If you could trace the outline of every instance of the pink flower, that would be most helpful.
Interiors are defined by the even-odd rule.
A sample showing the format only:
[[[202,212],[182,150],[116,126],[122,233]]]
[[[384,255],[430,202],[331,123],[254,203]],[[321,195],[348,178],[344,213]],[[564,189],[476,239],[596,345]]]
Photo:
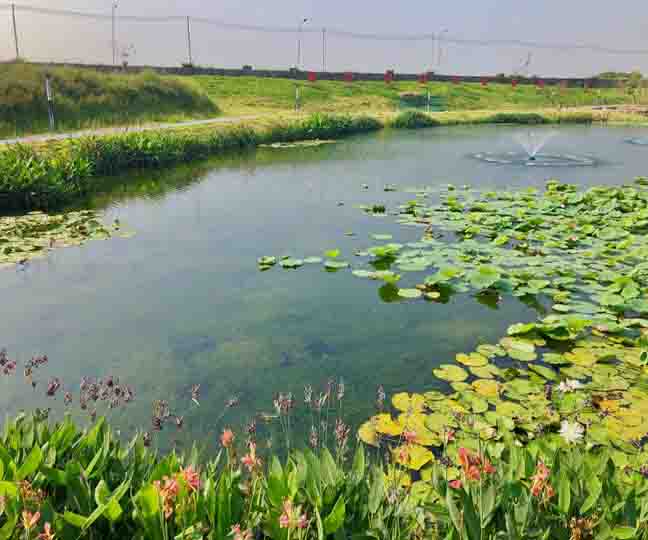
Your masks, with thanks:
[[[455,440],[455,431],[453,430],[448,430],[450,431],[446,432],[446,443],[450,442]]]
[[[279,520],[280,528],[289,528],[290,526],[290,517],[284,513],[280,516]]]
[[[29,531],[37,525],[39,521],[41,516],[40,512],[37,512],[34,514],[27,510],[22,511],[22,520],[25,530]]]
[[[411,430],[412,431],[405,431],[403,432],[403,436],[407,444],[410,444],[415,442],[416,441],[417,435],[415,431]]]
[[[52,532],[51,528],[51,524],[47,521],[44,526],[44,531],[40,534],[38,536],[38,540],[54,540],[56,535]]]
[[[200,487],[200,477],[199,473],[194,470],[193,467],[190,466],[185,469],[182,469],[182,473],[183,477],[189,488],[192,492],[196,492]]]
[[[303,529],[307,528],[309,523],[308,519],[307,514],[302,514],[299,518],[297,523],[297,527],[301,529]]]
[[[221,443],[223,447],[228,448],[230,447],[235,438],[235,436],[232,430],[228,428],[224,430],[220,438]]]
[[[449,486],[453,489],[461,489],[462,485],[462,484],[461,480],[457,479],[456,480],[449,482]]]
[[[253,536],[252,531],[248,529],[242,532],[240,524],[235,524],[237,525],[232,526],[230,536],[234,536],[234,540],[252,540]]]
[[[496,470],[496,469],[488,459],[487,458],[484,462],[483,468],[483,472],[490,475],[495,474]]]
[[[244,456],[241,460],[242,464],[247,468],[249,472],[253,472],[256,468],[260,467],[262,463],[261,459],[256,456],[256,444],[251,440],[248,446],[249,450],[248,454]]]

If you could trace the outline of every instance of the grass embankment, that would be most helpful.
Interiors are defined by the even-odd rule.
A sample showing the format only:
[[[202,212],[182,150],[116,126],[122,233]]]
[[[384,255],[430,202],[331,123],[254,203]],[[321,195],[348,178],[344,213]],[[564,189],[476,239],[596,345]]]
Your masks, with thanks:
[[[319,139],[331,139],[380,129],[383,125],[377,120],[366,117],[338,117],[316,115],[305,119],[253,128],[242,126],[234,128],[150,131],[102,137],[87,137],[37,148],[17,145],[7,147],[0,152],[0,208],[46,208],[70,202],[99,188],[94,179],[129,169],[161,167],[269,143]]]
[[[319,81],[314,83],[300,82],[302,110],[306,112],[366,113],[393,112],[399,110],[402,94],[418,94],[424,99],[429,88],[431,95],[443,104],[444,110],[452,111],[467,110],[526,110],[556,107],[581,107],[632,103],[632,98],[622,89],[587,90],[576,88],[562,89],[554,87],[539,88],[532,85],[520,85],[514,88],[509,84],[492,83],[487,86],[471,83],[458,84],[431,82],[424,86],[416,82],[395,82],[388,85],[383,82],[358,82]],[[234,77],[194,76],[194,80],[215,100],[227,115],[289,111],[295,107],[295,81],[288,79],[272,79],[252,77]]]
[[[45,73],[50,72],[55,103],[56,126],[60,130],[70,130],[119,125],[130,125],[154,121],[172,121],[216,115],[219,111],[215,103],[192,80],[175,77],[163,77],[151,72],[136,74],[118,74],[102,73],[88,69],[58,68],[47,69],[23,63],[0,65],[0,137],[5,137],[48,130],[48,114],[45,90]]]
[[[612,121],[615,117],[603,112],[519,112],[470,112],[437,114],[432,116],[417,112],[407,112],[396,115],[384,114],[377,117],[317,115],[299,119],[292,118],[279,121],[268,120],[255,122],[253,127],[244,123],[234,127],[206,126],[168,130],[155,130],[47,143],[39,146],[7,146],[0,150],[0,209],[45,209],[72,202],[90,193],[101,190],[102,177],[130,169],[157,168],[270,143],[322,139],[332,139],[379,130],[385,127],[404,128],[482,124],[514,124],[587,123]]]

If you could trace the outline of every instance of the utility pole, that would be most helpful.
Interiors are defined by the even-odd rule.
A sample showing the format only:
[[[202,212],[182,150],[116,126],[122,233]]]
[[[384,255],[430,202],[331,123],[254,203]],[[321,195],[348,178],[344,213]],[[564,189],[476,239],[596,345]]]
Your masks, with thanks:
[[[322,67],[323,73],[326,73],[326,28],[322,28]]]
[[[112,6],[112,46],[113,66],[116,66],[117,61],[117,57],[116,32],[116,9],[118,5],[116,1],[113,1]]]
[[[440,66],[442,62],[443,54],[443,45],[442,43],[443,35],[447,33],[449,29],[444,29],[443,31],[439,32],[437,39],[438,64]]]
[[[186,18],[187,34],[188,56],[189,61],[189,65],[191,66],[193,65],[192,50],[191,37],[190,18],[188,15]]]
[[[12,16],[12,20],[14,39],[16,61],[18,61],[20,57],[19,50],[19,43],[18,39],[16,19],[15,10],[15,4],[12,3],[11,6]]]
[[[301,45],[302,29],[304,25],[308,22],[309,18],[304,18],[299,24],[298,28],[297,51],[297,63],[296,68],[299,72],[301,69]]]

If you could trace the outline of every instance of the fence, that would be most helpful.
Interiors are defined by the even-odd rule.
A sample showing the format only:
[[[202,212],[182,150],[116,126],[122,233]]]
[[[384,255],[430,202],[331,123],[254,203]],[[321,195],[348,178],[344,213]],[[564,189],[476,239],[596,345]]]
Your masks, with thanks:
[[[449,33],[434,30],[419,34],[369,34],[316,26],[310,20],[294,26],[277,27],[229,23],[221,20],[188,16],[134,16],[121,13],[122,8],[114,7],[106,13],[93,13],[0,3],[0,60],[19,58],[36,62],[112,65],[125,63],[169,68],[184,65],[216,66],[232,69],[245,65],[284,69],[295,66],[305,71],[369,72],[382,73],[389,68],[400,72],[419,73],[425,71],[488,73],[513,73],[529,76],[536,71],[554,72],[560,58],[562,72],[587,74],[601,71],[600,67],[614,65],[619,71],[629,71],[648,61],[648,50],[611,48],[598,45],[567,44],[495,39],[489,40],[454,37]]]

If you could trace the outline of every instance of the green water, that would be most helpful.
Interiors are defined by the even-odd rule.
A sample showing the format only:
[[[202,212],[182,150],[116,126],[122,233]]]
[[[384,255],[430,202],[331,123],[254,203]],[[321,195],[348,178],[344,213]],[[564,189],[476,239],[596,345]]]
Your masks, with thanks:
[[[383,384],[387,393],[438,387],[431,369],[480,344],[496,342],[511,322],[535,320],[542,307],[523,304],[511,297],[491,307],[468,295],[455,295],[445,304],[397,301],[378,283],[353,277],[349,270],[329,274],[316,264],[294,271],[277,268],[261,273],[255,262],[260,255],[321,256],[324,250],[338,248],[351,264],[361,264],[353,252],[377,244],[371,234],[392,234],[395,242],[416,242],[423,232],[419,229],[398,227],[389,217],[369,217],[353,205],[381,203],[391,208],[414,197],[403,188],[426,185],[438,188],[449,182],[481,188],[541,186],[551,176],[583,185],[623,183],[648,173],[648,155],[643,147],[624,143],[624,138],[646,136],[646,130],[590,127],[559,128],[546,151],[592,155],[602,162],[597,167],[549,169],[493,165],[469,157],[476,152],[517,150],[513,136],[520,128],[470,127],[400,133],[386,132],[313,148],[270,150],[162,172],[148,172],[112,179],[110,193],[96,196],[87,205],[105,209],[107,221],[118,218],[137,234],[133,238],[94,242],[81,247],[55,251],[47,259],[0,273],[0,293],[3,303],[0,344],[21,362],[46,352],[50,364],[38,373],[39,384],[33,392],[20,377],[0,377],[0,405],[5,413],[33,405],[62,411],[62,395],[55,400],[43,398],[45,381],[56,374],[77,397],[80,377],[114,375],[133,386],[138,396],[132,405],[109,413],[123,430],[149,429],[152,399],[167,399],[173,411],[185,416],[185,431],[170,435],[184,444],[193,439],[213,441],[224,425],[240,426],[260,411],[272,412],[272,393],[293,391],[300,401],[306,384],[322,387],[331,376],[346,382],[345,415],[355,424],[371,414],[377,385]],[[201,407],[191,404],[190,385],[202,384]],[[409,272],[399,285],[410,288],[425,277]],[[236,395],[241,403],[222,417],[224,401]],[[388,182],[401,190],[390,194],[382,190]]]

